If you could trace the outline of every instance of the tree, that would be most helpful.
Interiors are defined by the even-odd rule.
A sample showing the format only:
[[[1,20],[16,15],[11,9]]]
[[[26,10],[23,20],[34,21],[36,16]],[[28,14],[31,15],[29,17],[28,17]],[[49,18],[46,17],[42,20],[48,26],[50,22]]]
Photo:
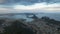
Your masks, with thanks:
[[[42,19],[46,21],[49,21],[50,19],[51,18],[45,16],[40,19]]]
[[[4,27],[5,31],[4,29],[4,34],[34,34],[33,30],[29,27],[21,22],[16,20],[17,21],[13,22],[14,23],[10,26]]]
[[[0,19],[0,27],[3,23],[4,22],[6,21],[4,19]]]

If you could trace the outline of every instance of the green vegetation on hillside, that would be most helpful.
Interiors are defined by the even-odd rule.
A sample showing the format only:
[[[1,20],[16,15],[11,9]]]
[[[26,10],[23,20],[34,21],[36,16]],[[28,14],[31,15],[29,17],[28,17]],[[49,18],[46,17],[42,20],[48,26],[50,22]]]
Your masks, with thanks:
[[[0,34],[60,34],[60,21],[57,21],[53,19],[49,19],[51,18],[44,16],[46,17],[39,18],[35,18],[37,19],[33,18],[33,19],[36,19],[30,22],[26,22],[26,20],[24,19],[13,20],[9,19],[0,19],[0,26],[1,24],[0,29]],[[3,28],[3,29],[2,30],[2,28]]]

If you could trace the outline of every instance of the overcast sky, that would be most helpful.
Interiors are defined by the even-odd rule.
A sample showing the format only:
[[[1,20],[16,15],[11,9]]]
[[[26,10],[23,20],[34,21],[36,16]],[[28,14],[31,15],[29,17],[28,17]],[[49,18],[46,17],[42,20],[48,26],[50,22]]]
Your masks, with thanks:
[[[0,13],[12,13],[25,12],[40,12],[53,13],[58,12],[56,13],[60,12],[60,0],[0,0]]]

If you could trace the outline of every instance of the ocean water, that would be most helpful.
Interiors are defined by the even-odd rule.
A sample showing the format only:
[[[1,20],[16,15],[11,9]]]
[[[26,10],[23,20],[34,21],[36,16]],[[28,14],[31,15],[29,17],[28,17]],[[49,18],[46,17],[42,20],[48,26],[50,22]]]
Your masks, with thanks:
[[[50,19],[54,19],[60,21],[60,13],[44,13],[40,14],[42,13],[38,13],[36,15],[38,18],[42,18],[40,17],[46,16],[50,18]],[[27,17],[25,14],[21,14],[19,15],[12,15],[14,16],[6,15],[0,16],[0,17],[7,18],[19,19],[27,19],[27,21],[32,21],[34,19],[28,18]]]
[[[40,18],[44,16],[46,16],[50,18],[50,19],[54,19],[60,21],[60,13],[45,13],[43,14],[38,14],[37,16]]]

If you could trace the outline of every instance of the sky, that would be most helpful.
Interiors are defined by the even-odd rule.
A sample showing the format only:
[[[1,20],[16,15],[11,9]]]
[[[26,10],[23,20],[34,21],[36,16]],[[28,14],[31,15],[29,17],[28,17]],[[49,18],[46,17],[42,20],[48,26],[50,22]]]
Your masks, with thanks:
[[[60,0],[0,0],[0,13],[15,13],[28,12],[34,12],[32,13],[38,12],[51,13],[59,13],[60,11]]]

